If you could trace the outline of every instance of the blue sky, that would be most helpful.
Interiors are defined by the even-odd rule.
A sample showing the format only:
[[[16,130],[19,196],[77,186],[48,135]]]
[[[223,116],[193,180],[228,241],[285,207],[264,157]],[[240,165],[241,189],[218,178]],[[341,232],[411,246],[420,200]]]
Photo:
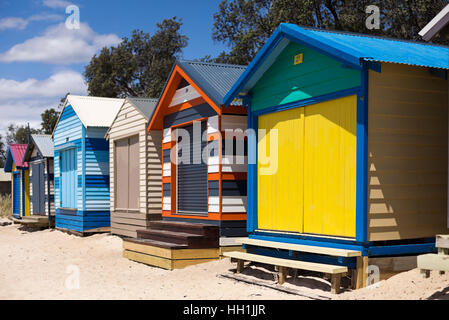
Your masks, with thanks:
[[[82,73],[91,56],[99,51],[101,47],[114,45],[118,43],[122,37],[129,36],[133,29],[140,29],[151,34],[156,30],[156,24],[165,18],[182,17],[184,24],[181,32],[190,38],[188,47],[184,50],[183,58],[188,59],[201,58],[208,54],[215,56],[227,48],[221,43],[214,43],[212,36],[213,14],[217,11],[220,0],[196,0],[192,2],[176,0],[128,0],[124,1],[114,0],[0,0],[0,134],[9,123],[25,124],[29,122],[34,127],[40,126],[40,113],[47,108],[57,106],[60,98],[67,92],[74,94],[87,94]],[[70,30],[64,25],[67,18],[66,7],[72,3],[80,8],[80,30]]]

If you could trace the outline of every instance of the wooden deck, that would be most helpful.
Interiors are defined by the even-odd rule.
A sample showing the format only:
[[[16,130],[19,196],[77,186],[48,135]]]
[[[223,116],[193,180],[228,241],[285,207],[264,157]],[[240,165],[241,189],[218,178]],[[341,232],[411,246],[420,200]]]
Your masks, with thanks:
[[[149,229],[137,231],[138,239],[123,239],[123,246],[124,249],[123,256],[134,261],[170,270],[184,268],[188,266],[211,261],[219,259],[220,255],[219,242],[219,230],[217,226],[181,222],[161,221],[151,221]]]

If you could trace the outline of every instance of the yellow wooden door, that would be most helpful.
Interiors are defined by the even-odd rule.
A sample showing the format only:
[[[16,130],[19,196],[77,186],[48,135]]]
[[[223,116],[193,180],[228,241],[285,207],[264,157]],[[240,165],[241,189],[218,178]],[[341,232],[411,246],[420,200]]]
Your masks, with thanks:
[[[266,129],[266,135],[259,134],[258,151],[258,229],[267,230],[304,233],[330,236],[355,237],[356,175],[356,95],[300,108],[259,116],[259,129]],[[277,166],[272,166],[275,158]],[[277,146],[273,144],[276,140],[277,131]]]
[[[266,135],[259,133],[258,152],[258,228],[266,230],[298,232],[303,232],[303,156],[304,108],[299,108],[265,115],[259,117],[259,130],[266,130]]]
[[[357,123],[356,114],[357,96],[350,96],[306,107],[305,112],[304,157],[304,232],[307,233],[332,236],[355,237],[356,187],[356,127]]]

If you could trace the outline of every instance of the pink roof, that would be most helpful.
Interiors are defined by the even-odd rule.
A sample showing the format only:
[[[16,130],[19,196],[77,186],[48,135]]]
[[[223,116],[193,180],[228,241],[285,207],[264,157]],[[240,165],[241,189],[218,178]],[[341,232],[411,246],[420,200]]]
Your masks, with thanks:
[[[28,166],[28,162],[22,163],[24,156],[27,146],[26,144],[11,144],[10,146],[14,161],[16,167],[23,167],[27,168]]]

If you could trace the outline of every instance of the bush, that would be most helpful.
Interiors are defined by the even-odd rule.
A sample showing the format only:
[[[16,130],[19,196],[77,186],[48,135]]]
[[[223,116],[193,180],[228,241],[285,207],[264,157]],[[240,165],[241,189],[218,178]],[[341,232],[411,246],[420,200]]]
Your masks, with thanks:
[[[0,195],[0,217],[5,217],[10,216],[11,212],[11,204],[12,206],[11,200],[11,196],[9,195]]]

